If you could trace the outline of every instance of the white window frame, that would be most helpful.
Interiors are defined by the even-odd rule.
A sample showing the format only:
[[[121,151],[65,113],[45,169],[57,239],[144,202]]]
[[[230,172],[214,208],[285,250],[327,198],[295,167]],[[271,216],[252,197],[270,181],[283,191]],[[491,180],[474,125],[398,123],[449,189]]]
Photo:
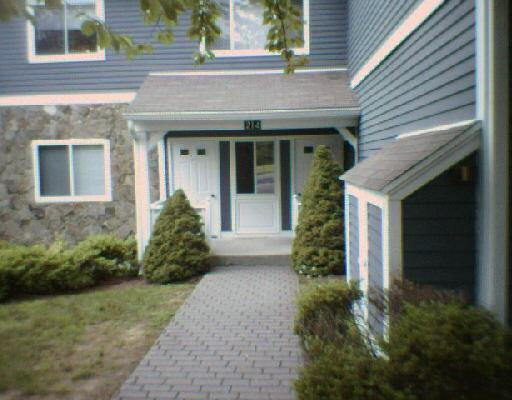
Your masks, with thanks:
[[[110,141],[106,139],[70,139],[66,140],[36,140],[32,141],[33,166],[34,174],[34,180],[35,184],[34,189],[35,199],[36,203],[57,203],[80,202],[107,202],[112,201],[111,166],[110,153]],[[70,179],[70,187],[71,195],[55,196],[42,196],[40,190],[39,150],[40,147],[49,146],[67,146],[68,150],[72,146],[79,146],[82,145],[99,145],[103,146],[104,164],[104,195],[75,195],[73,177],[74,177],[72,151],[70,151],[69,165]]]
[[[40,55],[36,54],[35,37],[35,30],[33,24],[27,20],[26,25],[27,48],[28,54],[27,54],[29,63],[44,63],[67,62],[94,61],[105,61],[105,49],[101,49],[98,47],[96,52],[73,53],[59,54],[50,54]],[[105,20],[104,0],[95,0],[95,10],[96,18],[102,21]],[[33,15],[33,8],[27,4],[27,12]]]
[[[279,55],[279,53],[271,52],[266,49],[233,49],[234,45],[233,41],[234,33],[234,9],[233,0],[230,0],[229,31],[230,49],[212,50],[212,51],[216,57],[236,57],[267,56],[274,56]],[[296,55],[309,55],[310,49],[310,30],[309,26],[310,16],[309,8],[310,10],[309,0],[303,0],[303,11],[302,9],[304,24],[304,46],[300,48],[295,48],[293,49]],[[262,29],[267,29],[267,25],[262,25]]]

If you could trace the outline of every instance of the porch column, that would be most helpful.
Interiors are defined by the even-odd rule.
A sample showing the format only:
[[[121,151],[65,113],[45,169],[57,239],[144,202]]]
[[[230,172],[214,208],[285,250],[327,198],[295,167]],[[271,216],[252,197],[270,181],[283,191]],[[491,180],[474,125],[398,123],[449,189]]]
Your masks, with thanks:
[[[147,132],[139,130],[132,126],[131,129],[133,137],[134,163],[135,193],[136,225],[136,236],[138,248],[138,255],[140,260],[142,259],[145,247],[149,239],[150,233],[150,202],[149,179],[148,144],[148,136]]]

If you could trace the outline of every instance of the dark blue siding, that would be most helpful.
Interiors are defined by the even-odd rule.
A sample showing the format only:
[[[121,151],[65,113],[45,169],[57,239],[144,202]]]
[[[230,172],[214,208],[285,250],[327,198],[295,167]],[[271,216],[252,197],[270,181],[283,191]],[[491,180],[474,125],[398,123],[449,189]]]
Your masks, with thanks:
[[[403,270],[405,279],[421,284],[425,284],[443,288],[462,290],[473,300],[474,296],[476,256],[476,229],[475,225],[476,213],[476,156],[472,156],[460,163],[408,197],[403,202]],[[460,165],[469,166],[471,170],[471,179],[468,183],[460,180]]]
[[[378,207],[368,203],[368,277],[370,294],[369,313],[369,325],[373,333],[381,336],[384,332],[384,327],[383,292],[384,284],[383,265],[382,210]]]
[[[366,158],[388,141],[402,133],[468,119],[473,119],[475,115],[475,37],[474,4],[472,0],[462,1],[448,0],[369,75],[355,88],[362,110],[360,126],[360,158]],[[371,54],[371,46],[356,45],[364,31],[355,35],[351,26],[350,64],[358,65],[359,59],[367,59]],[[351,25],[361,17],[357,17],[367,1],[352,1],[350,5],[351,11]],[[398,13],[399,2],[390,2]],[[358,69],[352,69],[350,73],[355,74]]]
[[[277,56],[245,57],[220,57],[204,66],[200,67],[193,66],[192,59],[196,46],[186,38],[188,18],[183,18],[182,23],[175,28],[175,43],[168,46],[156,45],[154,54],[130,61],[122,56],[107,52],[106,61],[84,62],[73,62],[38,64],[29,64],[27,60],[25,22],[21,20],[14,21],[9,24],[0,24],[0,94],[13,94],[57,92],[84,90],[136,90],[149,71],[189,70],[196,68],[212,69],[283,68],[283,61]],[[348,45],[347,41],[348,23],[348,13],[346,0],[310,0],[310,65],[315,67],[322,66],[342,66],[347,64]],[[149,41],[154,28],[144,26],[140,19],[137,1],[115,0],[105,0],[107,22],[116,31],[133,35],[136,41]]]
[[[350,273],[350,277],[352,280],[356,280],[360,279],[359,268],[359,208],[358,199],[351,195],[348,196],[349,230],[349,247],[350,262],[349,269]]]

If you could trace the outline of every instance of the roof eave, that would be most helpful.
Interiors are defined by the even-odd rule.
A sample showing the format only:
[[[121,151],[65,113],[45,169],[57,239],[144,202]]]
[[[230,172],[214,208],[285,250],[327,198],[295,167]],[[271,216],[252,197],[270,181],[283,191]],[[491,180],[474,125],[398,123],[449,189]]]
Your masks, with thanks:
[[[357,107],[348,107],[346,108],[303,109],[301,110],[265,110],[243,111],[216,111],[172,112],[136,112],[132,113],[128,112],[124,113],[123,117],[128,120],[135,121],[195,121],[214,120],[218,121],[223,120],[263,119],[282,119],[305,118],[324,118],[335,117],[356,118],[360,116],[360,109]]]

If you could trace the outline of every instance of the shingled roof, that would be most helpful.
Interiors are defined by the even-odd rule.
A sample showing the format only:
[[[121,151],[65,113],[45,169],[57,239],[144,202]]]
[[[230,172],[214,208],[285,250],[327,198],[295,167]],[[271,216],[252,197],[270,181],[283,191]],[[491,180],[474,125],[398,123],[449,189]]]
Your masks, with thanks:
[[[357,101],[350,87],[348,74],[345,70],[304,72],[287,75],[277,70],[273,72],[251,74],[238,71],[231,73],[155,73],[148,75],[124,115],[130,119],[139,117],[179,119],[184,116],[206,116],[214,114],[276,113],[310,111],[329,111],[336,115],[359,115],[359,110]]]
[[[454,126],[418,133],[401,135],[383,147],[370,157],[355,166],[340,178],[346,182],[365,189],[387,194],[391,193],[397,186],[396,182],[408,175],[413,175],[421,170],[428,170],[429,166],[435,166],[441,158],[457,153],[458,159],[453,160],[454,164],[468,154],[461,152],[456,153],[457,150],[478,138],[480,131],[480,124],[475,122]],[[474,148],[468,147],[470,152]]]

